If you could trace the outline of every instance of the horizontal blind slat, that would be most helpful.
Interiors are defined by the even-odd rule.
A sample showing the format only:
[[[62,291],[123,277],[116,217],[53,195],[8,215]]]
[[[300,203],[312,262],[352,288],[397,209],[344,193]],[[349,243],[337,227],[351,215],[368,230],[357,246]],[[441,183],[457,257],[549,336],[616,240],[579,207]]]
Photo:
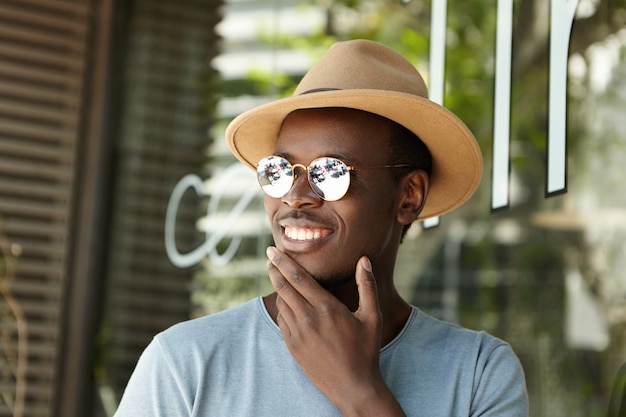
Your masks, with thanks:
[[[38,178],[46,179],[49,182],[57,181],[65,184],[69,184],[73,174],[72,167],[67,164],[55,164],[47,162],[42,162],[12,158],[0,154],[0,173],[9,174],[15,177]]]
[[[76,138],[78,133],[76,129],[68,128],[56,128],[37,126],[32,123],[30,123],[0,116],[0,136],[4,135],[27,138],[36,138],[37,140],[58,142],[71,144],[76,142]]]
[[[38,26],[56,30],[67,33],[72,33],[85,36],[87,29],[86,24],[83,20],[85,16],[69,16],[63,13],[51,13],[44,9],[38,8],[20,8],[12,5],[0,3],[0,15],[3,20],[22,23],[25,27],[34,26]],[[79,8],[67,10],[68,11],[79,11]]]
[[[10,243],[19,242],[19,239],[24,237],[33,238],[39,238],[45,241],[48,239],[66,239],[68,234],[67,225],[63,223],[46,221],[41,219],[23,218],[13,218],[9,221],[3,221],[0,227],[5,234],[11,238]]]
[[[56,87],[58,89],[76,91],[81,85],[81,81],[73,72],[52,71],[46,68],[42,68],[18,62],[5,61],[0,64],[0,76],[19,80],[26,81],[26,85],[32,86],[34,84],[38,84],[42,86]]]
[[[14,179],[10,182],[0,181],[0,195],[23,196],[28,198],[28,200],[40,201],[42,200],[67,202],[71,196],[71,192],[66,185],[47,184],[26,180]]]
[[[64,163],[68,164],[72,162],[74,158],[75,150],[70,146],[64,146],[60,144],[52,144],[13,138],[4,136],[0,142],[0,155],[9,155],[15,157],[27,158],[35,160],[48,161],[54,161],[58,163]]]
[[[37,121],[45,123],[50,123],[63,126],[76,126],[78,123],[78,116],[75,111],[71,111],[61,108],[61,109],[39,104],[25,104],[15,100],[0,98],[0,113],[7,117],[14,117],[26,119],[30,121]]]
[[[7,39],[20,43],[35,44],[44,47],[49,47],[76,53],[76,52],[83,53],[84,43],[78,36],[58,35],[44,29],[40,29],[36,27],[30,27],[26,28],[20,25],[8,22],[4,22],[0,27],[0,36]]]
[[[78,74],[84,70],[84,63],[79,60],[74,56],[49,52],[40,48],[25,47],[16,45],[8,45],[3,42],[0,46],[0,57],[7,59],[11,59],[30,62],[34,65],[45,66],[49,66],[66,70],[70,70],[74,71]]]
[[[59,14],[68,15],[72,15],[76,18],[83,18],[88,16],[89,11],[88,7],[89,3],[84,0],[75,1],[59,0],[20,0],[20,6],[24,9],[45,11],[49,13],[53,12]]]
[[[70,108],[76,109],[80,102],[81,98],[79,94],[80,90],[72,88],[49,88],[38,86],[33,86],[29,83],[23,83],[4,80],[0,79],[0,96],[10,97],[57,106],[64,106]],[[76,77],[76,73],[72,76]]]

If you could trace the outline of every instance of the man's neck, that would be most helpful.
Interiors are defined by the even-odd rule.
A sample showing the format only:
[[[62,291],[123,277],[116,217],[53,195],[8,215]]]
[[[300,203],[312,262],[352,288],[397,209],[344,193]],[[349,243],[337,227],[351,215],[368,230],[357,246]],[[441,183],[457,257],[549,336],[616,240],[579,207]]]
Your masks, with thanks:
[[[383,317],[382,343],[381,348],[393,340],[403,329],[411,313],[411,307],[406,301],[402,299],[393,286],[389,288],[379,288],[379,303]],[[351,290],[345,286],[328,290],[336,297],[352,312],[356,311],[358,307],[358,294],[355,284]],[[263,297],[265,308],[275,323],[278,312],[276,305],[276,292]]]

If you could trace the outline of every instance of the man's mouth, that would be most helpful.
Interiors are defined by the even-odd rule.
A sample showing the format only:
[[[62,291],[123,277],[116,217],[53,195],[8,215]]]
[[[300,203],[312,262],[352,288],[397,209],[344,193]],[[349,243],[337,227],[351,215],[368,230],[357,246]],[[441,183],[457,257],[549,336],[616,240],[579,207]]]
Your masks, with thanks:
[[[298,241],[305,241],[316,240],[330,235],[332,231],[327,229],[311,228],[294,227],[290,226],[286,226],[284,229],[284,233],[287,238],[291,240]]]

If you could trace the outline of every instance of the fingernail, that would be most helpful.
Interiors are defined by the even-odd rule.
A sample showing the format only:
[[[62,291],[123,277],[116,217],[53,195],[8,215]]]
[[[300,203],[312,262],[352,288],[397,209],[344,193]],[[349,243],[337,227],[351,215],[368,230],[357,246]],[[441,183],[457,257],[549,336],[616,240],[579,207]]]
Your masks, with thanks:
[[[371,262],[368,257],[364,256],[361,259],[361,265],[364,270],[368,272],[372,272],[372,267]]]
[[[267,247],[266,252],[267,257],[271,260],[273,260],[275,256],[275,250],[272,246],[268,246],[270,247]]]

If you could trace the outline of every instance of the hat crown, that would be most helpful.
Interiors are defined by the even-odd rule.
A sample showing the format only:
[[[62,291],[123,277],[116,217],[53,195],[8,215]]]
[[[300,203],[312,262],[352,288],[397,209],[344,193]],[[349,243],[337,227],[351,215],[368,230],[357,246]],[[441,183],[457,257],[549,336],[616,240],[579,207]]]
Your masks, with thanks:
[[[294,92],[294,96],[322,90],[349,90],[353,89],[368,90],[384,90],[410,94],[428,99],[428,92],[425,82],[414,66],[401,55],[393,50],[379,43],[367,40],[353,40],[335,43],[317,63],[304,76]]]

